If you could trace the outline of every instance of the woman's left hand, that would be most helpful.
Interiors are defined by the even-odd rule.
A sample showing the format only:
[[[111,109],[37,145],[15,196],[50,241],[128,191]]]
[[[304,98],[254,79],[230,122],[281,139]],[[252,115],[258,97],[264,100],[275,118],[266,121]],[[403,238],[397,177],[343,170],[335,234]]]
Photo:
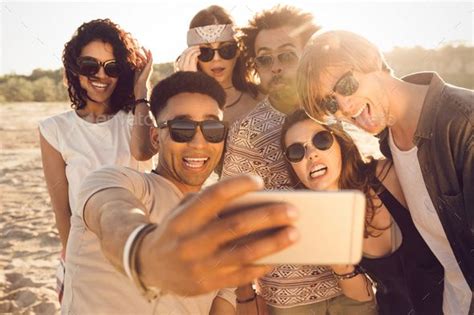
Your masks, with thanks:
[[[151,76],[153,68],[153,59],[151,51],[142,47],[144,54],[140,52],[138,53],[139,57],[142,61],[143,66],[135,71],[134,86],[134,91],[135,99],[140,99],[147,98],[150,81]]]

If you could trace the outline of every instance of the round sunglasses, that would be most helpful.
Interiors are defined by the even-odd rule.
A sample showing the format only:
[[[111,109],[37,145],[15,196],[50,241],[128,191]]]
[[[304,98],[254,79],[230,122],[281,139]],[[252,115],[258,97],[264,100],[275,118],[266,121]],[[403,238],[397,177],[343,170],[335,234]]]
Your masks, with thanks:
[[[221,142],[225,139],[227,132],[227,125],[224,121],[212,120],[196,121],[185,119],[174,119],[160,122],[159,121],[157,125],[159,129],[168,128],[170,133],[171,139],[176,142],[183,143],[190,142],[196,134],[197,128],[199,126],[204,137],[207,141],[213,143],[217,143]]]
[[[228,60],[232,59],[236,56],[238,48],[236,44],[230,44],[226,45],[223,45],[218,48],[204,47],[200,47],[200,54],[198,57],[199,60],[203,62],[210,62],[214,58],[216,51],[222,59]]]
[[[96,75],[99,71],[102,66],[106,74],[110,77],[114,77],[115,78],[120,76],[121,70],[120,66],[116,60],[110,60],[102,62],[93,57],[87,56],[77,58],[78,73],[81,75],[90,77]]]
[[[337,81],[332,91],[333,92],[331,95],[325,98],[321,101],[321,105],[331,114],[335,114],[339,109],[339,105],[334,95],[335,92],[343,96],[349,96],[355,93],[359,87],[359,83],[354,76],[352,71],[348,71]]]
[[[334,141],[333,134],[329,131],[324,130],[318,132],[312,137],[311,141],[314,147],[319,150],[324,151],[330,149]],[[300,162],[304,158],[306,154],[306,144],[300,143],[294,143],[287,147],[285,151],[285,155],[288,161],[294,163]]]

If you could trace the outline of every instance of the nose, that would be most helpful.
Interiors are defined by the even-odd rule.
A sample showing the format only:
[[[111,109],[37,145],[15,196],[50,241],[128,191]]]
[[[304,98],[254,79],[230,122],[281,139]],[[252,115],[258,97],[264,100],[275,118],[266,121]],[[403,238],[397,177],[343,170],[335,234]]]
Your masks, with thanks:
[[[204,137],[203,135],[200,127],[198,127],[194,136],[188,144],[188,145],[193,147],[196,148],[200,148],[204,147],[207,143],[207,141]]]
[[[281,72],[282,72],[282,66],[279,60],[275,57],[273,57],[273,60],[271,68],[272,73],[277,74]]]
[[[105,72],[105,70],[103,66],[101,66],[100,65],[99,70],[96,74],[95,76],[99,78],[105,78],[107,76]]]
[[[213,60],[217,60],[217,61],[222,59],[220,55],[218,50],[216,50],[218,49],[214,50],[214,53]]]
[[[310,145],[306,145],[306,157],[310,160],[312,160],[318,157],[318,151],[312,144]]]

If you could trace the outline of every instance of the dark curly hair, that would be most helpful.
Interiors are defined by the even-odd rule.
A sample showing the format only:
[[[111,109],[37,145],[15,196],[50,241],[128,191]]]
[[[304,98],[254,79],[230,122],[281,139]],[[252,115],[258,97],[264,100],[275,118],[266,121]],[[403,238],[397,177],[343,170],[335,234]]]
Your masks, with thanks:
[[[65,45],[62,58],[67,81],[69,97],[72,103],[70,106],[76,109],[81,109],[86,106],[87,98],[87,92],[81,87],[77,70],[77,59],[80,55],[83,47],[93,41],[98,40],[108,43],[113,47],[114,56],[121,68],[121,73],[114,91],[111,97],[110,107],[111,113],[115,113],[121,110],[128,111],[132,110],[134,99],[134,93],[133,89],[134,81],[134,73],[137,68],[142,68],[144,64],[138,53],[139,46],[136,40],[119,26],[108,19],[97,19],[85,23],[80,26],[69,41]]]
[[[312,14],[295,7],[286,5],[278,5],[268,10],[264,10],[258,13],[251,19],[246,27],[241,28],[242,35],[241,39],[244,47],[244,59],[247,71],[246,77],[250,82],[254,82],[256,77],[258,77],[254,63],[255,53],[255,42],[259,32],[263,30],[276,29],[282,27],[288,26],[294,29],[296,34],[294,35],[298,35],[303,45],[309,40],[314,33],[320,29],[318,25],[314,23]]]
[[[217,24],[225,24],[236,25],[228,12],[223,8],[217,5],[213,5],[198,12],[190,22],[189,29],[199,27]],[[232,82],[236,89],[240,91],[247,92],[255,98],[258,94],[257,86],[248,80],[246,76],[246,64],[244,60],[244,53],[242,49],[243,45],[239,36],[235,36],[240,52],[233,70],[232,77]]]
[[[376,227],[372,225],[373,218],[377,209],[381,207],[382,203],[375,203],[376,197],[373,192],[377,194],[385,189],[377,178],[376,170],[377,162],[371,157],[365,162],[359,150],[351,137],[343,128],[341,124],[333,124],[329,125],[319,124],[325,129],[332,132],[341,148],[342,167],[338,185],[340,189],[356,189],[364,193],[366,197],[367,207],[365,225],[365,237],[371,236],[375,237],[379,236],[374,231],[383,231],[389,227]],[[311,120],[304,110],[298,109],[286,117],[285,121],[282,127],[281,138],[281,148],[285,151],[287,147],[285,141],[285,137],[289,129],[297,123],[307,120]],[[384,179],[393,164],[389,163],[380,172],[379,177]],[[299,185],[296,187],[302,189],[306,188],[299,180],[291,167],[291,174]],[[369,231],[369,226],[372,231]]]
[[[187,71],[179,71],[162,80],[153,88],[151,95],[150,102],[151,111],[157,122],[160,114],[166,106],[169,99],[176,95],[183,93],[197,93],[207,95],[216,101],[220,109],[223,109],[226,97],[224,89],[221,86],[215,79],[201,72]]]

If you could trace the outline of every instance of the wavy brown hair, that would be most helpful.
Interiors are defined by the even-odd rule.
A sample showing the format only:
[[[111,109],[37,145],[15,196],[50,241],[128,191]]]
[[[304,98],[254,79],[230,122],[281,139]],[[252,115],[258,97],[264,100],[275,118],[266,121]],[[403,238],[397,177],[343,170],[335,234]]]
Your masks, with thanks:
[[[230,14],[223,8],[217,5],[213,5],[198,12],[190,22],[189,29],[199,27],[217,24],[226,24],[235,25],[235,24]],[[256,85],[246,78],[246,74],[247,70],[243,55],[244,57],[243,47],[240,36],[237,35],[235,39],[239,48],[240,52],[234,67],[232,75],[232,82],[236,89],[240,91],[247,92],[255,98],[258,94],[258,90]]]
[[[380,171],[380,174],[376,174],[377,161],[371,157],[365,161],[355,143],[349,134],[344,131],[341,124],[333,124],[329,125],[319,124],[324,128],[333,133],[341,149],[342,166],[338,184],[339,189],[355,189],[363,192],[366,197],[367,207],[365,223],[365,237],[371,236],[376,237],[381,234],[375,234],[375,230],[382,231],[389,227],[375,227],[372,223],[375,213],[381,207],[382,202],[377,203],[376,200],[379,200],[376,195],[385,189],[377,177],[384,178],[387,174],[391,166],[390,163]],[[285,141],[285,137],[289,129],[297,123],[307,120],[311,120],[317,123],[308,116],[304,110],[299,109],[287,116],[282,127],[281,140],[281,148],[285,151],[287,147]],[[296,188],[306,188],[298,178],[291,167],[291,173],[295,180],[299,184]]]
[[[93,41],[99,40],[112,46],[114,56],[121,68],[121,72],[116,86],[111,96],[110,109],[112,114],[121,110],[128,111],[132,109],[134,100],[134,74],[135,70],[144,66],[143,62],[138,53],[139,46],[136,40],[119,26],[108,19],[96,19],[81,25],[76,31],[72,37],[65,45],[62,58],[67,82],[69,97],[72,103],[70,106],[76,109],[83,109],[86,105],[88,96],[86,91],[81,87],[77,70],[77,59],[81,54],[83,47]]]

